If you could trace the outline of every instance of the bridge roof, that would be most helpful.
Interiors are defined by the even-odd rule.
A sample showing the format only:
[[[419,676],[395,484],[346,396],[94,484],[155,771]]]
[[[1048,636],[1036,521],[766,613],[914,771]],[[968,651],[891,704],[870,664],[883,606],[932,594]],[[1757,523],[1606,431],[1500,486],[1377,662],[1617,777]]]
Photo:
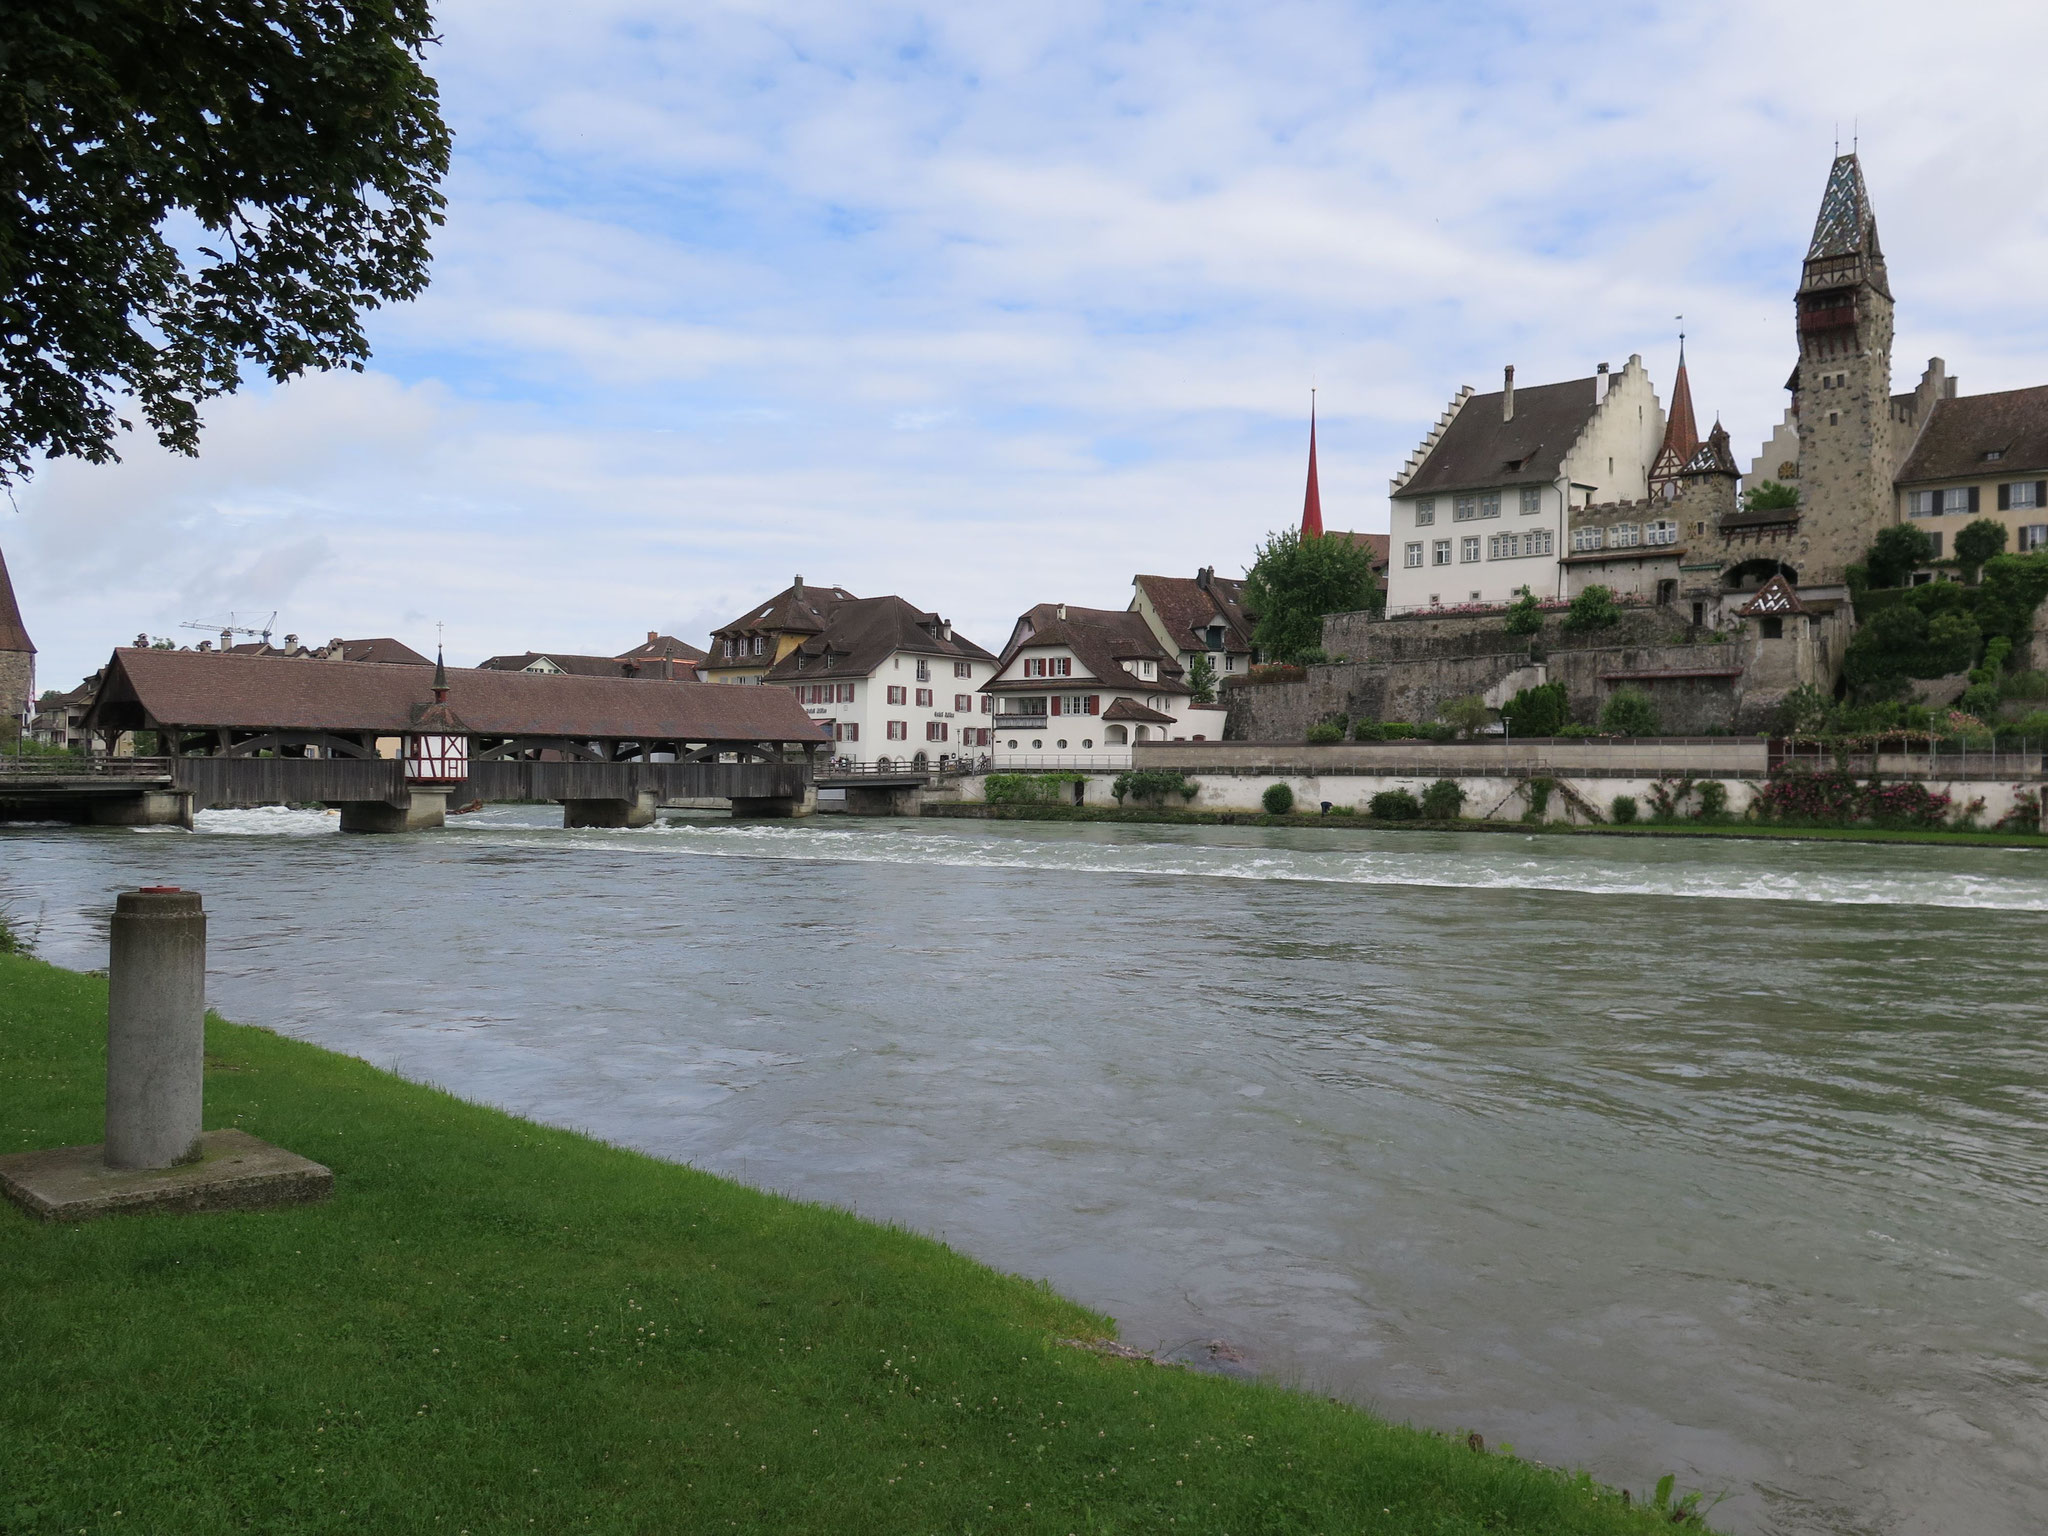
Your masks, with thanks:
[[[432,698],[432,668],[396,664],[382,665],[125,648],[116,650],[85,720],[89,729],[175,727],[403,734]],[[828,739],[786,688],[679,683],[655,686],[642,679],[449,669],[449,706],[474,734],[488,736],[551,736],[598,739],[813,743]]]

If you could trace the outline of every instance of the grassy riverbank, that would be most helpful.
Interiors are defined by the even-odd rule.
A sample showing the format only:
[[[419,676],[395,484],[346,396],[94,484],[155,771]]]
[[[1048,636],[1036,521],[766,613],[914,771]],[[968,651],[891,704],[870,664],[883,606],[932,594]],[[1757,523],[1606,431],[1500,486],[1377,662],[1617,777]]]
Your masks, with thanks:
[[[1809,840],[1995,848],[2048,848],[2048,835],[2008,831],[1771,825],[1740,821],[1713,823],[1686,821],[1586,825],[1552,821],[1539,824],[1517,821],[1386,821],[1364,816],[1323,815],[1307,811],[1278,816],[1261,812],[1046,805],[927,804],[922,808],[925,816],[999,820],[1144,823],[1178,825],[1238,825],[1384,831],[1450,831],[1559,836],[1679,837],[1766,840]]]
[[[264,1213],[120,1218],[53,1228],[0,1208],[0,1319],[10,1346],[0,1367],[0,1426],[9,1445],[0,1524],[5,1532],[670,1532],[1626,1532],[1668,1527],[1608,1489],[1300,1394],[1113,1358],[1057,1341],[1105,1337],[1107,1320],[927,1240],[522,1121],[267,1032],[209,1020],[208,1127],[237,1126],[332,1166],[338,1191],[331,1204]],[[104,1065],[105,982],[0,953],[0,1152],[98,1140]]]

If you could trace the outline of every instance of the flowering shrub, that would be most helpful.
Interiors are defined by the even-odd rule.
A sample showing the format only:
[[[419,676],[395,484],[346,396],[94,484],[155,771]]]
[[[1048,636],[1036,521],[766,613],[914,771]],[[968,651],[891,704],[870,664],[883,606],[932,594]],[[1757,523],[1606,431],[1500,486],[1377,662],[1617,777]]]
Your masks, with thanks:
[[[1915,781],[1886,784],[1874,778],[1865,783],[1842,771],[1810,772],[1788,769],[1775,773],[1759,792],[1756,802],[1758,814],[1767,819],[1841,825],[1869,822],[1884,826],[1932,828],[1945,824],[1953,804],[1950,795],[1933,792]]]

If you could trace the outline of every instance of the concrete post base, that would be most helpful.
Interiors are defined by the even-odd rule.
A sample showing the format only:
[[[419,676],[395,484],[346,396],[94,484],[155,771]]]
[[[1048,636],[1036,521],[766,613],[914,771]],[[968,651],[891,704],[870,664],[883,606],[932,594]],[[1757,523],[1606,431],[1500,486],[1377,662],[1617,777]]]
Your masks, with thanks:
[[[637,828],[652,825],[656,818],[657,797],[651,792],[643,792],[632,799],[609,799],[567,800],[563,802],[564,827],[569,829],[588,828],[604,829]]]
[[[236,1130],[217,1130],[200,1136],[197,1159],[171,1168],[131,1170],[109,1167],[103,1146],[76,1146],[0,1156],[0,1193],[43,1221],[79,1221],[110,1214],[173,1211],[244,1210],[324,1200],[331,1194],[333,1179],[330,1169]]]
[[[93,801],[89,809],[89,820],[92,825],[124,827],[177,826],[191,831],[193,825],[193,797],[186,792],[149,790],[133,796]]]
[[[733,797],[731,801],[732,815],[736,817],[780,818],[806,817],[816,813],[816,790],[808,787],[802,796],[750,797]]]
[[[849,786],[846,791],[846,815],[916,817],[921,816],[925,790],[918,786]]]
[[[412,789],[405,807],[394,806],[382,801],[344,802],[339,807],[341,814],[340,830],[345,833],[364,833],[387,834],[439,829],[444,827],[449,791]]]

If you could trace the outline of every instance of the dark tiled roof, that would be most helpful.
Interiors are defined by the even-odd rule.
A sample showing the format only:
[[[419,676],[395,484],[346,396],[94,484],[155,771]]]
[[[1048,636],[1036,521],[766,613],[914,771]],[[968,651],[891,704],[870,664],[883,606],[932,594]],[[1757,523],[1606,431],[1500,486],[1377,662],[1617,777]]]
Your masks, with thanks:
[[[499,672],[524,672],[539,660],[551,663],[563,674],[590,677],[627,677],[660,678],[658,662],[651,666],[615,657],[583,655],[561,652],[529,652],[489,657],[479,664],[480,669]]]
[[[759,633],[821,633],[829,622],[833,612],[840,603],[855,600],[852,594],[841,588],[806,586],[799,580],[767,601],[713,632],[714,638]]]
[[[1132,611],[1091,610],[1070,605],[1037,604],[1023,616],[997,668],[999,674],[1025,648],[1059,645],[1070,649],[1101,687],[1186,695],[1189,691],[1177,656],[1163,649],[1142,615]],[[1077,689],[1086,680],[1072,679],[1016,679],[1003,682],[1003,691],[1057,691]],[[1145,680],[1122,664],[1127,660],[1155,660],[1159,677]]]
[[[1101,718],[1107,721],[1167,725],[1176,724],[1174,717],[1127,699],[1118,699],[1103,710]]]
[[[431,700],[432,670],[424,667],[311,665],[296,659],[210,655],[195,652],[117,649],[88,718],[114,728],[163,725],[401,734]],[[522,735],[617,739],[816,742],[824,736],[785,689],[682,683],[652,688],[637,680],[450,668],[450,706],[475,734],[491,736]]]
[[[1251,622],[1238,600],[1240,583],[1211,576],[1205,589],[1200,579],[1139,575],[1134,583],[1144,592],[1177,646],[1192,650],[1208,648],[1206,631],[1219,621],[1226,628],[1224,649],[1231,653],[1248,653],[1251,648]]]
[[[387,664],[429,665],[431,660],[393,637],[371,638],[339,641],[343,659],[348,661]]]
[[[0,554],[0,651],[34,654],[36,649],[26,632],[4,560],[4,554]]]
[[[836,605],[823,631],[806,640],[763,673],[763,682],[785,683],[831,675],[870,676],[889,656],[901,652],[947,659],[994,662],[993,654],[947,627],[939,615],[919,609],[894,595],[870,599],[848,599]]]
[[[1938,400],[1912,452],[1896,478],[1900,484],[1946,479],[2011,477],[2048,471],[2048,386]],[[1985,452],[2001,451],[1999,460],[1986,461]]]
[[[1563,460],[1597,409],[1595,378],[1516,389],[1514,420],[1502,421],[1503,392],[1470,395],[1424,462],[1395,494],[1407,496],[1555,480]]]
[[[1376,573],[1384,574],[1390,559],[1390,534],[1384,533],[1354,532],[1330,530],[1324,537],[1339,538],[1368,549]]]
[[[693,665],[706,659],[705,652],[674,637],[650,633],[647,642],[619,654],[619,660],[655,660],[668,659],[687,662]]]

